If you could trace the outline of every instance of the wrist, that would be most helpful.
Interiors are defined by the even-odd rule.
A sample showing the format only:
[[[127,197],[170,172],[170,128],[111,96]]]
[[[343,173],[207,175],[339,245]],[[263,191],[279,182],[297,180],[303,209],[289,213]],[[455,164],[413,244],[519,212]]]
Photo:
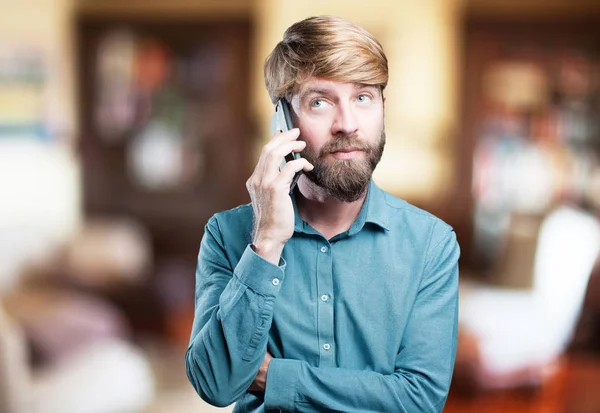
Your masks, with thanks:
[[[271,240],[256,238],[251,245],[251,247],[256,254],[275,265],[279,265],[280,258],[284,247],[285,243],[283,243]]]

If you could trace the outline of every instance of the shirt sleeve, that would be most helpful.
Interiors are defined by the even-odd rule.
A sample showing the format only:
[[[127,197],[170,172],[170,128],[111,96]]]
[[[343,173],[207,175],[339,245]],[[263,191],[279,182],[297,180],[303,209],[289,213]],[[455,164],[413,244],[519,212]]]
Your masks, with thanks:
[[[272,359],[268,369],[265,397],[265,408],[281,409],[286,411],[315,412],[341,411],[346,412],[442,412],[450,386],[456,352],[458,319],[458,260],[460,253],[455,233],[449,229],[437,236],[432,236],[417,297],[395,363],[395,371],[391,374],[381,374],[377,372],[330,367],[314,367],[303,361],[286,359]]]
[[[217,219],[213,216],[206,226],[199,253],[196,274],[196,294],[195,313],[190,342],[186,355],[186,370],[189,379],[201,398],[212,405],[222,407],[233,403],[242,396],[253,381],[264,358],[270,326],[272,322],[274,302],[285,276],[285,261],[281,259],[279,266],[269,263],[247,246],[235,268],[231,266],[226,254]]]

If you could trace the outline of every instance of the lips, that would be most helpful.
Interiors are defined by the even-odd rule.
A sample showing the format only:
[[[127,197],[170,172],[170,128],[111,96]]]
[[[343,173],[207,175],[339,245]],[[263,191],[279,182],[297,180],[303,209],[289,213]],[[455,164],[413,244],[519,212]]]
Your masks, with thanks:
[[[332,153],[339,152],[347,153],[349,152],[360,151],[363,149],[357,148],[341,148],[343,149],[339,149],[332,151]]]
[[[362,149],[354,148],[344,148],[344,149],[336,151],[331,152],[331,155],[335,158],[343,160],[349,160],[354,158],[360,155],[363,151]]]
[[[365,151],[367,149],[360,147],[345,147],[343,148],[338,148],[331,150],[330,151],[331,154],[338,153],[345,153],[361,151]]]

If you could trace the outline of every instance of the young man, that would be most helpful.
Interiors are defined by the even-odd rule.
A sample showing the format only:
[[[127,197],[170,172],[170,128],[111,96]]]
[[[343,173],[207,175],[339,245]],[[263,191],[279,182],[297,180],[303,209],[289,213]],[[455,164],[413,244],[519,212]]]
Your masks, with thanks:
[[[443,409],[452,376],[457,338],[458,245],[453,230],[437,218],[379,189],[370,178],[385,146],[383,91],[388,81],[387,60],[380,44],[359,25],[334,17],[315,17],[293,24],[265,62],[265,82],[273,102],[282,97],[290,103],[295,129],[275,135],[265,146],[247,186],[253,203],[214,215],[207,224],[198,259],[195,319],[186,360],[188,377],[200,396],[212,405],[223,406],[237,402],[234,412],[290,411],[315,412],[439,412]],[[280,170],[281,159],[292,151],[301,152],[303,158],[289,162]],[[297,171],[304,171],[293,194],[289,195],[291,180]]]

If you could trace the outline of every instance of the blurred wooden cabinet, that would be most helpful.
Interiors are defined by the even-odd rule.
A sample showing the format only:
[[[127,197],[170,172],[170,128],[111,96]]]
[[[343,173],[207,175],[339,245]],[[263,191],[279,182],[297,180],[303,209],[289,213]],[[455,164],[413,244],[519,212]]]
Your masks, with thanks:
[[[251,171],[252,133],[248,107],[249,95],[249,60],[251,25],[248,19],[210,20],[184,19],[140,19],[85,16],[77,21],[79,91],[80,145],[83,180],[83,203],[86,216],[125,216],[135,219],[147,228],[151,236],[155,262],[152,281],[164,308],[175,313],[193,305],[195,263],[204,226],[212,213],[250,201],[244,184]]]

